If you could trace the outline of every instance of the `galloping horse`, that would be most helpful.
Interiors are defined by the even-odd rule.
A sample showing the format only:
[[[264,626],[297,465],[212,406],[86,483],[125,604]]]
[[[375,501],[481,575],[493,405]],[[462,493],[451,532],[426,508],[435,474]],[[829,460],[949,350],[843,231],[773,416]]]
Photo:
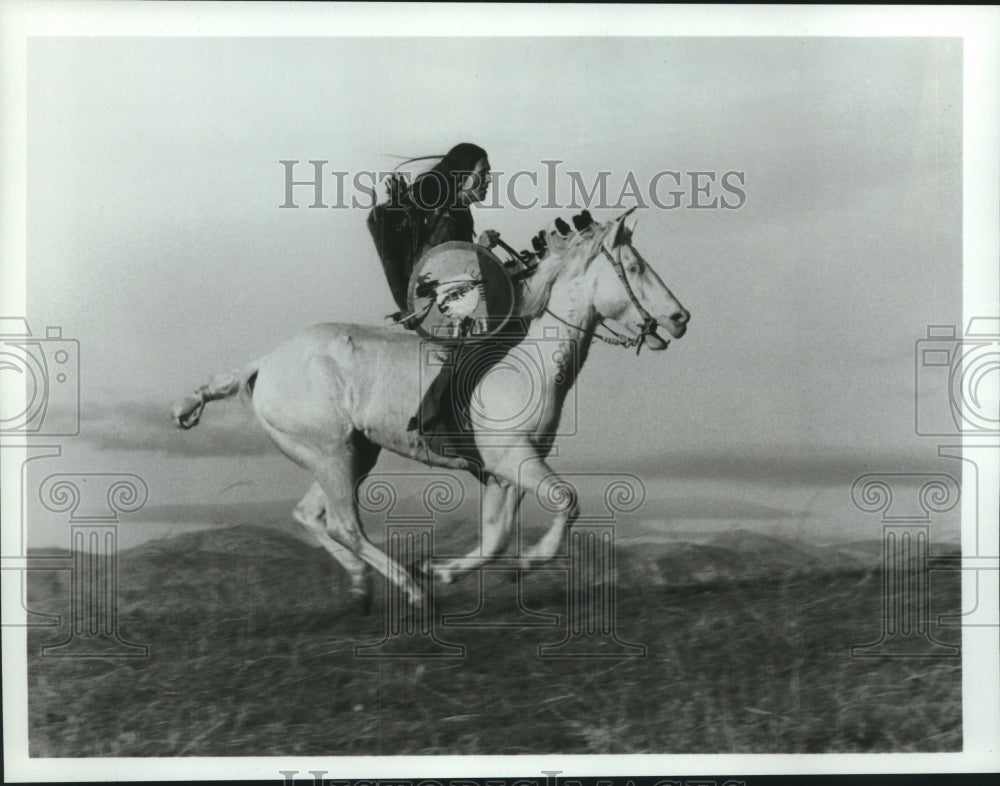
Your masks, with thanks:
[[[445,457],[429,452],[419,431],[407,431],[408,422],[432,376],[420,371],[421,338],[393,328],[327,323],[308,328],[241,372],[218,377],[175,405],[172,415],[177,426],[188,429],[197,423],[207,402],[242,395],[251,399],[254,412],[271,439],[287,456],[313,474],[317,481],[296,507],[293,515],[349,573],[352,593],[370,599],[369,565],[400,587],[416,605],[422,593],[407,571],[366,538],[358,513],[357,491],[384,448],[430,465],[472,471],[484,482],[482,536],[480,548],[433,571],[445,584],[498,556],[509,544],[518,507],[525,493],[535,493],[556,516],[541,540],[521,557],[525,568],[554,557],[578,509],[574,493],[546,463],[567,395],[604,320],[613,320],[633,334],[632,340],[616,342],[662,350],[669,344],[654,332],[662,325],[674,339],[684,335],[690,315],[631,244],[635,221],[630,211],[605,224],[596,223],[567,236],[550,232],[549,253],[518,289],[515,313],[527,323],[527,334],[509,353],[525,352],[540,366],[542,383],[519,374],[491,374],[479,382],[469,405],[475,444],[482,461],[481,467],[460,456]],[[534,419],[529,429],[496,428],[498,403],[529,400],[536,402]]]

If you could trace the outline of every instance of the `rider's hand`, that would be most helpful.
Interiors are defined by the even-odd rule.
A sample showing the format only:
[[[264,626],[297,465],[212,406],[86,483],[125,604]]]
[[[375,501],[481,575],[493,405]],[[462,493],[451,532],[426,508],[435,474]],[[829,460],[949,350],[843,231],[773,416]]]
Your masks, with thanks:
[[[488,229],[481,234],[478,241],[479,245],[489,248],[494,248],[498,243],[501,235],[496,230]]]

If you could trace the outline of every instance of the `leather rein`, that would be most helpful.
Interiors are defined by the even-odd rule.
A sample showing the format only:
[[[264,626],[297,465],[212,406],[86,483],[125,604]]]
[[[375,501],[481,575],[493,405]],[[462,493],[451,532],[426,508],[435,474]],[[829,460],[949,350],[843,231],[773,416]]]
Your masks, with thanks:
[[[601,251],[611,264],[630,299],[643,321],[638,336],[630,336],[620,333],[607,324],[603,317],[598,317],[600,324],[611,333],[611,337],[595,332],[593,337],[611,345],[627,348],[636,347],[637,356],[650,335],[656,335],[658,324],[657,320],[646,310],[636,296],[628,280],[620,256],[620,249],[615,257],[602,244]],[[545,311],[559,322],[580,332],[585,332],[580,328],[551,312],[546,306]],[[671,341],[656,336],[668,346]]]

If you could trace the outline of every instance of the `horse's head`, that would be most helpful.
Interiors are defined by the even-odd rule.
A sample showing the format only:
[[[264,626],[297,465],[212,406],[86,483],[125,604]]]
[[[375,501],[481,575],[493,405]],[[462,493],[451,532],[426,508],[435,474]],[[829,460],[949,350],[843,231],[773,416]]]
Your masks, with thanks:
[[[651,327],[650,316],[674,338],[681,338],[686,331],[690,314],[679,302],[648,263],[631,244],[637,217],[633,215],[634,207],[612,222],[604,229],[598,256],[588,268],[593,293],[592,304],[600,317],[618,322],[631,332],[638,334]],[[653,333],[646,339],[646,346],[654,350],[664,350],[668,343]],[[626,283],[620,276],[625,275]]]

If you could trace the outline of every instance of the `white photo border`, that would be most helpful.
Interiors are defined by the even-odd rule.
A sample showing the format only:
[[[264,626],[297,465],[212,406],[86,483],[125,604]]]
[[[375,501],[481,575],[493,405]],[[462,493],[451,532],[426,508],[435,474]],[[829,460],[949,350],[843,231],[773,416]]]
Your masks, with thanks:
[[[545,35],[544,30],[560,36],[895,36],[960,37],[964,44],[963,231],[964,317],[996,315],[1000,250],[1000,165],[997,120],[1000,116],[1000,10],[994,8],[838,6],[728,6],[676,7],[587,5],[573,6],[354,3],[341,5],[248,3],[14,2],[0,4],[0,206],[0,315],[25,314],[26,262],[26,57],[30,36],[80,36],[317,37],[336,31],[336,36],[468,36],[470,29],[488,31],[489,36]],[[335,758],[40,759],[27,757],[26,629],[9,627],[3,630],[5,778],[21,781],[280,779],[279,770],[298,770],[302,779],[311,770],[326,770],[336,779],[377,778],[543,777],[544,771],[559,771],[565,776],[590,776],[737,773],[745,775],[792,773],[915,773],[995,771],[1000,767],[999,628],[963,629],[963,752],[935,754],[706,755],[345,757]],[[3,519],[20,511],[17,448],[3,467]],[[996,455],[991,465],[979,467],[981,489],[997,489]],[[978,601],[993,618],[1000,618],[996,582],[986,582],[993,594]],[[3,598],[5,621],[24,615],[14,598]],[[963,522],[976,519],[976,500],[964,500]],[[995,498],[977,511],[997,517]],[[963,580],[963,602],[970,603],[970,579]],[[988,545],[996,546],[996,531],[987,534]],[[969,546],[970,533],[963,532],[963,549]],[[11,533],[5,526],[4,545]]]

